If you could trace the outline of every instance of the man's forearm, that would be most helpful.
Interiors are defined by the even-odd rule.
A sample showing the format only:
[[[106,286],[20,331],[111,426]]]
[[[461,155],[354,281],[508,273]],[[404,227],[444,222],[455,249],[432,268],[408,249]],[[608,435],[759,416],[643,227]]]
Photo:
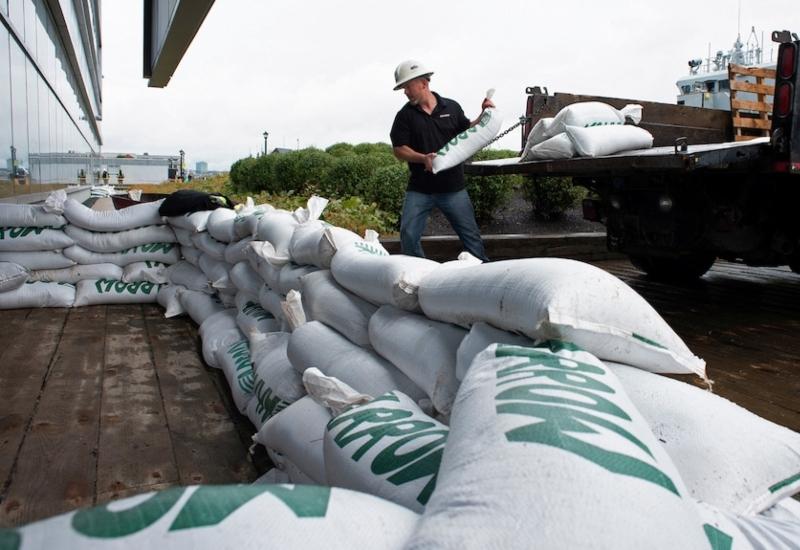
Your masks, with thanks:
[[[425,162],[426,155],[415,151],[408,146],[393,147],[394,156],[399,160],[411,163],[415,163],[424,164]]]

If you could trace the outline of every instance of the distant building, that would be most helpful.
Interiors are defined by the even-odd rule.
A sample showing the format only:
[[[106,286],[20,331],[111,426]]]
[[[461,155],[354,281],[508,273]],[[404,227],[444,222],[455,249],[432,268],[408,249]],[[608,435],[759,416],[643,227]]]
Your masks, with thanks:
[[[279,147],[277,147],[272,150],[270,154],[284,154],[294,152],[294,150],[289,148]]]
[[[197,161],[196,164],[195,173],[199,175],[208,172],[208,163],[203,161]]]

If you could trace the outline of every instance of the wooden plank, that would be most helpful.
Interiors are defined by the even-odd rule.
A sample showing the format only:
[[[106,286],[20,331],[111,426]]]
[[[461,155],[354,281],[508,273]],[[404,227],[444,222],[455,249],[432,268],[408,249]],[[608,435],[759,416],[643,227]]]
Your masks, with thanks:
[[[752,83],[736,80],[730,81],[730,89],[733,91],[739,91],[760,94],[772,95],[774,92],[774,85]]]
[[[752,67],[736,64],[729,64],[729,74],[748,76],[751,76],[774,79],[776,76],[776,71],[775,69],[760,67]]]
[[[757,111],[763,113],[772,113],[773,109],[773,104],[762,101],[749,101],[731,98],[731,106],[732,110],[744,110]]]
[[[2,501],[5,491],[10,484],[12,471],[46,377],[61,336],[68,310],[64,309],[53,309],[48,312],[48,322],[43,323],[39,315],[28,315],[32,310],[17,310],[3,313],[3,324],[7,327],[13,322],[13,331],[6,328],[3,332],[3,336],[11,334],[13,338],[5,341],[0,352],[0,501]]]
[[[247,458],[247,446],[243,444],[198,352],[197,340],[193,336],[190,318],[165,319],[161,308],[147,305],[144,309],[146,331],[152,347],[154,361],[165,406],[165,410],[171,433],[180,483],[184,485],[202,483],[229,483],[252,482],[256,477],[256,471]]]
[[[6,310],[2,312],[3,330],[0,330],[0,357],[3,350],[14,340],[19,336],[18,328],[25,320],[27,316],[31,313],[32,309],[17,309],[13,310]]]
[[[95,495],[97,447],[105,329],[105,306],[70,309],[54,361],[42,392],[39,403],[21,448],[14,472],[0,511],[0,525],[19,525],[93,504]]]
[[[103,389],[100,418],[100,432],[98,448],[97,491],[109,498],[147,491],[151,486],[177,484],[178,476],[170,436],[143,318],[142,307],[137,305],[108,306],[106,329],[105,363],[103,373]]]
[[[752,129],[767,130],[771,129],[771,121],[757,118],[733,117],[734,128],[735,127],[746,129]]]

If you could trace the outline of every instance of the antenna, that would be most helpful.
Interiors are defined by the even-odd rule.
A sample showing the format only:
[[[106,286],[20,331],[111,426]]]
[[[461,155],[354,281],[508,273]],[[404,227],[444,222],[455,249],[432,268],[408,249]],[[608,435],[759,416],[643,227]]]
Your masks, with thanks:
[[[741,33],[741,0],[739,0],[738,5],[738,12],[737,31],[737,35],[740,39]]]

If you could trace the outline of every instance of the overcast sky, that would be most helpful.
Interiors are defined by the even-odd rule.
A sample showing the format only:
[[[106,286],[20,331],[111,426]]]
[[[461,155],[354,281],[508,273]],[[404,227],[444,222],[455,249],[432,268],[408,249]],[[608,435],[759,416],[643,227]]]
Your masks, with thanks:
[[[687,60],[708,57],[709,43],[713,52],[730,49],[740,30],[744,42],[755,25],[759,41],[763,30],[769,60],[771,30],[788,29],[800,33],[800,13],[795,0],[670,0],[646,1],[512,0],[440,2],[409,0],[390,4],[365,0],[282,2],[259,0],[217,0],[166,88],[149,88],[142,76],[142,2],[111,0],[102,3],[104,152],[172,154],[185,149],[189,168],[205,160],[211,169],[227,170],[233,161],[262,151],[264,130],[269,132],[269,147],[326,147],[337,142],[386,142],[393,117],[406,98],[394,90],[393,69],[404,59],[417,59],[435,71],[431,89],[460,102],[469,118],[476,117],[486,88],[496,87],[495,102],[505,117],[504,129],[525,112],[525,86],[544,85],[550,90],[675,103],[675,81],[687,73]],[[520,133],[517,129],[494,146],[518,150]]]

